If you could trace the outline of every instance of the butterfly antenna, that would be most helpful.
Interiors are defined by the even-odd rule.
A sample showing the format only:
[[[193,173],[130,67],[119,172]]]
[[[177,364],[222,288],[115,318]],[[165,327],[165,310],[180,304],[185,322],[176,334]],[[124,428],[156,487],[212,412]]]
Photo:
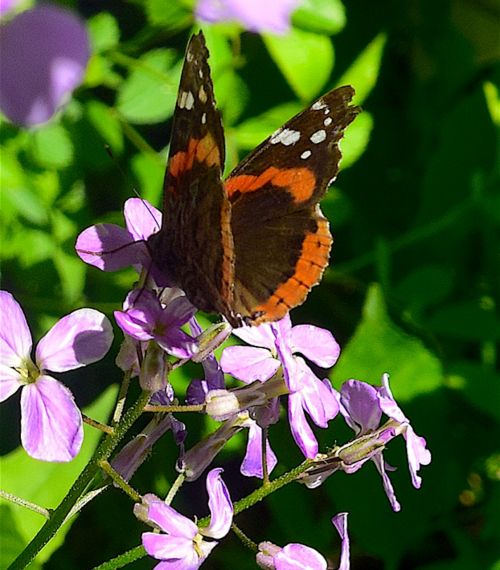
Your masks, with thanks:
[[[105,143],[104,146],[105,150],[126,183],[129,184],[129,179],[126,174],[121,165],[114,154],[109,144]],[[158,225],[155,217],[151,209],[149,204],[140,194],[136,187],[132,185],[131,189],[134,195],[140,199],[149,213],[155,224]],[[159,225],[157,229],[160,229]]]

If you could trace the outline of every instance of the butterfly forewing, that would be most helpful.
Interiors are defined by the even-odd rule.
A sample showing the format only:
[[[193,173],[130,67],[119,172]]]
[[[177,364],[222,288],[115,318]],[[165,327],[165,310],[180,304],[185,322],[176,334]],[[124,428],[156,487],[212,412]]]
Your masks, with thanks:
[[[191,38],[186,53],[173,122],[168,165],[164,181],[163,223],[160,232],[150,239],[154,263],[166,276],[169,282],[181,287],[193,303],[202,310],[228,313],[233,284],[233,249],[230,225],[230,207],[221,180],[221,176],[224,163],[224,138],[220,115],[216,108],[210,71],[207,61],[208,53],[202,32]]]

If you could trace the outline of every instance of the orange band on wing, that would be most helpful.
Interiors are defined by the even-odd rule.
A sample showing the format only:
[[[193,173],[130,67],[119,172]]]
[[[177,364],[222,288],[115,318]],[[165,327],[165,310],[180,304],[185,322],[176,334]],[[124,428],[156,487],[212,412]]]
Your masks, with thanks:
[[[205,163],[210,167],[220,165],[220,154],[219,149],[212,136],[209,132],[206,136],[201,139],[193,139],[189,140],[187,151],[180,151],[171,157],[169,162],[168,171],[170,175],[177,178],[187,171],[192,169],[195,159],[201,163]]]
[[[293,198],[296,203],[303,202],[309,200],[312,196],[316,186],[316,178],[312,170],[305,168],[301,168],[281,169],[273,167],[269,167],[261,175],[239,175],[231,178],[226,181],[225,186],[229,198],[237,192],[242,193],[254,191],[259,189],[270,183],[273,185],[286,188]]]
[[[302,303],[313,285],[318,283],[324,270],[328,263],[332,240],[328,227],[328,221],[319,218],[317,232],[307,234],[303,243],[300,257],[296,264],[294,274],[286,281],[278,287],[269,300],[253,309],[258,318],[251,321],[254,326],[263,322],[280,320],[292,308]]]

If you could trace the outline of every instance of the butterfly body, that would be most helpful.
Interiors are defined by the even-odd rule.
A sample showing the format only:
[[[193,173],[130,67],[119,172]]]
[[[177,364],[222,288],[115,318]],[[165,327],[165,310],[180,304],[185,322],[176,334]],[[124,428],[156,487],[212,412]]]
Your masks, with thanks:
[[[305,299],[311,287],[319,281],[328,262],[332,241],[327,220],[322,216],[318,203],[337,173],[341,156],[338,144],[344,131],[360,110],[349,104],[355,91],[348,86],[331,91],[275,132],[234,169],[226,181],[222,181],[224,158],[224,137],[221,119],[216,107],[204,38],[201,32],[191,38],[187,50],[173,122],[169,161],[164,182],[163,222],[160,231],[149,239],[154,265],[168,276],[169,281],[181,287],[194,305],[204,311],[221,313],[234,326],[278,320]]]

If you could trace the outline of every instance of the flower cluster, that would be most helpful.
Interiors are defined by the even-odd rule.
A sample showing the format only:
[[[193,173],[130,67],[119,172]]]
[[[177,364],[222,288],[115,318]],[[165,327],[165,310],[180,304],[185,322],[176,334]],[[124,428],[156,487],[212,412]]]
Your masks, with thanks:
[[[170,431],[179,449],[177,468],[183,481],[192,481],[201,477],[230,439],[241,430],[248,430],[247,448],[240,468],[242,475],[268,480],[279,460],[271,446],[272,426],[280,420],[282,404],[286,407],[291,436],[307,461],[296,478],[312,489],[322,484],[337,470],[354,473],[371,460],[381,475],[383,486],[394,512],[401,509],[388,475],[393,468],[386,463],[382,453],[391,440],[400,435],[405,439],[411,479],[416,489],[421,486],[420,467],[431,462],[424,438],[418,436],[392,396],[387,373],[378,388],[358,380],[347,380],[337,392],[327,377],[319,378],[310,366],[326,370],[336,365],[341,349],[330,331],[306,324],[292,326],[289,315],[277,322],[232,330],[227,323],[218,323],[203,330],[196,318],[196,309],[180,289],[159,287],[150,272],[151,259],[145,241],[161,226],[161,214],[145,201],[130,199],[125,206],[126,229],[109,224],[94,225],[80,234],[75,248],[84,261],[106,272],[132,265],[141,274],[140,285],[126,296],[122,309],[114,313],[115,321],[125,336],[116,362],[128,378],[136,377],[148,400],[148,411],[156,412],[152,420],[112,458],[110,467],[118,485],[126,486],[161,436]],[[82,417],[69,390],[47,372],[59,373],[94,363],[106,354],[113,338],[111,325],[106,317],[93,309],[80,309],[61,319],[40,341],[31,360],[32,339],[22,309],[10,293],[0,291],[0,396],[3,401],[21,387],[22,444],[32,457],[49,461],[69,461],[78,453],[83,438]],[[191,521],[169,505],[173,497],[163,500],[151,494],[144,495],[134,510],[139,519],[156,529],[141,536],[147,553],[159,560],[158,569],[197,569],[231,527],[234,509],[219,467],[210,469],[206,481],[211,515],[209,523]],[[192,380],[186,391],[184,407],[207,413],[221,426],[186,450],[187,425],[173,414],[183,406],[168,378],[171,370],[188,362],[200,363],[204,376]],[[256,561],[259,567],[276,570],[291,568],[325,569],[328,564],[322,555],[306,545],[292,543],[281,548],[266,540],[259,544]],[[342,418],[354,432],[354,439],[322,453],[313,427],[327,429],[334,418]],[[349,544],[346,512],[331,519],[342,540],[340,569],[349,568]],[[247,345],[227,346],[218,359],[213,352],[231,333]],[[227,386],[224,374],[234,378]]]

